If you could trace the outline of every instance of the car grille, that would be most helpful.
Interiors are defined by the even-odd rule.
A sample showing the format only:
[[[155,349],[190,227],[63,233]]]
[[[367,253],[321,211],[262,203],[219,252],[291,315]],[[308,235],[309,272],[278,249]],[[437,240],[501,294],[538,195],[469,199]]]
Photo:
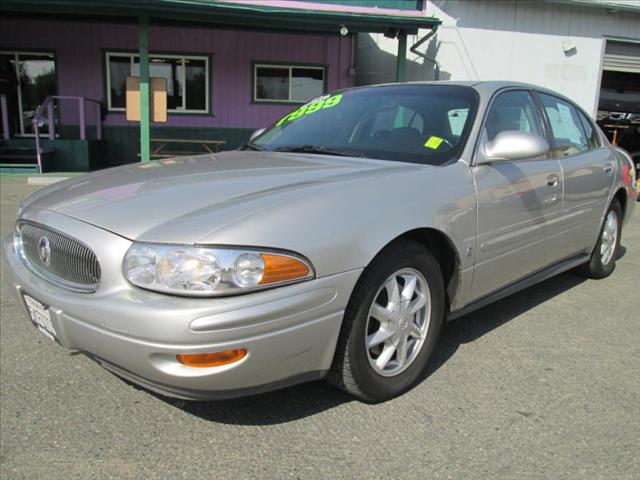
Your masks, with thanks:
[[[91,249],[77,240],[62,233],[37,224],[20,222],[18,226],[20,241],[21,256],[25,264],[33,271],[53,283],[70,290],[87,293],[94,292],[98,287],[101,274],[100,265],[96,256]]]

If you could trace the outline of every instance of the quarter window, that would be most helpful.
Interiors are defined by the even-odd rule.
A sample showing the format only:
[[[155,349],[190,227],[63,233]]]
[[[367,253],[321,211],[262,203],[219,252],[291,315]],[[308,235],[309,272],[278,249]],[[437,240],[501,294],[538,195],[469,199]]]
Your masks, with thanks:
[[[577,110],[569,103],[558,98],[544,94],[540,94],[541,99],[551,128],[551,132],[554,142],[554,152],[556,156],[563,157],[583,152],[589,150],[589,145],[581,126]]]
[[[590,149],[597,149],[600,145],[598,138],[597,132],[592,123],[582,112],[578,112],[582,126],[587,138],[588,144]]]
[[[179,55],[150,55],[149,64],[149,73],[150,77],[166,78],[168,112],[208,113],[209,79],[208,57],[185,56]],[[108,93],[107,93],[109,110],[116,111],[124,111],[126,98],[126,77],[131,76],[140,76],[139,56],[129,53],[106,53]]]
[[[264,65],[256,64],[254,68],[254,87],[253,98],[255,102],[303,103],[323,94],[325,90],[325,67],[292,66],[280,65]]]

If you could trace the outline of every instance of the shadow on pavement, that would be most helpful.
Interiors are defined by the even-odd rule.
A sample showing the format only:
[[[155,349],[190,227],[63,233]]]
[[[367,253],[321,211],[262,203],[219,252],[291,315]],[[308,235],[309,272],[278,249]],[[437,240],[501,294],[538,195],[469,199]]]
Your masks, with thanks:
[[[254,396],[222,401],[200,402],[185,401],[167,398],[153,393],[157,398],[188,413],[209,421],[238,425],[274,425],[288,422],[316,414],[355,400],[350,396],[332,387],[327,382],[317,381]],[[426,379],[452,357],[461,345],[472,342],[520,315],[553,297],[560,295],[587,280],[571,271],[550,279],[444,325],[436,350],[420,383]]]
[[[448,359],[452,357],[461,345],[470,343],[540,304],[571,289],[587,280],[584,276],[571,272],[567,272],[537,284],[450,322],[444,325],[438,345],[427,369],[425,379],[439,369]]]

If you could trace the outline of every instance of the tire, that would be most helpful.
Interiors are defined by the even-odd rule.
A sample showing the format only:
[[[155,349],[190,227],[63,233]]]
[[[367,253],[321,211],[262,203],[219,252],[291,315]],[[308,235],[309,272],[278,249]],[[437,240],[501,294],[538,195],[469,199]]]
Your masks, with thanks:
[[[333,362],[327,380],[335,386],[368,403],[376,403],[390,399],[407,391],[420,379],[433,352],[443,323],[445,296],[443,278],[438,261],[421,243],[402,239],[386,247],[363,272],[355,287],[347,306]],[[371,347],[375,335],[387,335],[390,330],[396,331],[393,336],[376,346]],[[388,354],[382,355],[396,340],[398,346],[386,365],[382,366]],[[398,308],[392,308],[391,297],[398,298]],[[390,286],[394,281],[398,287],[396,296]],[[387,316],[392,317],[385,321],[380,321],[375,318]],[[425,306],[413,313],[422,303],[421,298],[425,299]],[[415,292],[410,288],[415,276]]]
[[[578,272],[589,278],[596,279],[606,278],[614,271],[617,258],[619,254],[622,222],[622,210],[619,201],[614,199],[605,217],[597,243],[591,255],[589,262],[578,267]],[[615,218],[615,238],[612,245],[614,250],[608,253],[607,244],[607,239],[611,237],[611,229],[608,223],[612,217]]]

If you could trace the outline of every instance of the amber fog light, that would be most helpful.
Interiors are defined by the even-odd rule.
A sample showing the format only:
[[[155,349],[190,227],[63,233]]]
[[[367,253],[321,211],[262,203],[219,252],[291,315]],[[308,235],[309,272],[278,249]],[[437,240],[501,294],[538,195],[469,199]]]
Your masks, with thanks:
[[[176,355],[177,360],[182,364],[190,367],[203,368],[215,367],[234,363],[240,360],[246,356],[247,352],[245,349],[235,349],[220,352],[216,352],[196,354],[180,354]]]

